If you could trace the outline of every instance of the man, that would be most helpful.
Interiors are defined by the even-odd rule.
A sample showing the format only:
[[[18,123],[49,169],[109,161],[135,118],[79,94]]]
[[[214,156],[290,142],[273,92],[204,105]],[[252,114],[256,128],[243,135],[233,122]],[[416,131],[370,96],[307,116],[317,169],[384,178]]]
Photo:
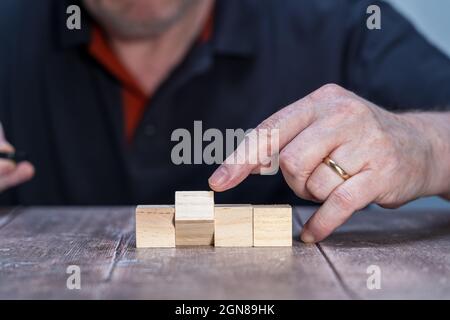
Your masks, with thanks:
[[[302,239],[306,242],[321,241],[355,211],[373,202],[386,207],[395,207],[422,196],[450,194],[450,113],[444,109],[450,105],[450,61],[416,32],[411,25],[385,3],[374,3],[381,7],[381,30],[368,30],[366,8],[373,2],[342,0],[216,0],[85,0],[79,4],[82,8],[82,30],[69,30],[66,25],[68,1],[57,0],[35,1],[4,0],[0,5],[0,30],[3,49],[0,53],[0,119],[3,124],[2,151],[20,150],[29,153],[29,161],[16,164],[2,159],[0,184],[3,204],[110,204],[171,203],[174,190],[207,190],[212,169],[206,165],[175,165],[171,160],[171,135],[177,127],[192,130],[196,120],[202,121],[203,128],[279,129],[281,176],[248,176],[259,169],[259,164],[222,164],[210,178],[209,187],[218,192],[217,201],[232,203],[299,203],[299,198],[324,203],[303,229]]]

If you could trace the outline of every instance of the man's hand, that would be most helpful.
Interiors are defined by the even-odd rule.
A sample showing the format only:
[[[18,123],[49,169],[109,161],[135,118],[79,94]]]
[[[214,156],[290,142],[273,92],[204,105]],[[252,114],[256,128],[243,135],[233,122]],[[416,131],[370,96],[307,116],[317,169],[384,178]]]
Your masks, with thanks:
[[[388,112],[344,89],[336,85],[331,84],[325,86],[274,114],[259,125],[257,129],[279,129],[280,167],[288,185],[301,198],[324,203],[306,224],[302,233],[302,240],[306,242],[316,242],[323,239],[344,222],[355,212],[373,202],[385,207],[396,207],[421,196],[450,193],[450,152],[449,148],[450,136],[448,114],[396,114]],[[229,164],[226,160],[209,179],[210,187],[216,191],[224,191],[234,187],[244,180],[249,174],[257,170],[262,164]],[[350,178],[345,180],[322,161],[327,157],[330,158],[349,174]],[[254,148],[246,151],[250,154],[257,154],[258,150]],[[241,152],[244,141],[234,153]],[[235,157],[235,153],[228,158]]]
[[[17,164],[10,160],[0,159],[0,192],[23,183],[29,180],[33,177],[34,173],[34,168],[31,163],[25,161]],[[3,128],[0,123],[0,152],[8,152],[6,153],[14,152],[14,147],[9,144],[6,140],[4,136]]]

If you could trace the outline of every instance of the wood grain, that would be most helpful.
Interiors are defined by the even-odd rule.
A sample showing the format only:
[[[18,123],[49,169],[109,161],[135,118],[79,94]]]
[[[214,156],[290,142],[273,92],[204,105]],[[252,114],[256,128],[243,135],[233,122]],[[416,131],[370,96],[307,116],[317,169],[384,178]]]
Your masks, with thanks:
[[[253,208],[254,246],[292,246],[292,208],[288,205],[255,205]]]
[[[183,220],[175,222],[176,228],[176,246],[208,246],[214,244],[214,220]]]
[[[2,207],[4,208],[0,208],[0,228],[4,227],[5,226],[13,220],[17,215],[19,211],[19,208],[17,207]]]
[[[206,247],[163,248],[135,249],[134,223],[135,207],[32,207],[15,209],[11,220],[10,209],[0,210],[0,221],[7,221],[0,229],[0,298],[5,299],[183,299],[290,299],[408,298],[427,298],[450,299],[450,210],[397,210],[391,211],[368,209],[356,215],[327,240],[318,245],[304,245],[298,241],[301,225],[315,209],[304,207],[295,210],[293,217],[293,247],[222,248]],[[81,290],[67,290],[66,285],[68,265],[79,265],[81,269]],[[369,290],[366,285],[368,275],[366,271],[369,265],[378,265],[381,269],[381,290]],[[298,211],[302,216],[302,222],[299,218]]]
[[[214,245],[214,192],[210,191],[177,191],[175,194],[175,218],[176,240],[176,246]]]
[[[113,207],[109,208],[93,207],[33,207],[20,209],[20,213],[0,231],[0,298],[7,299],[179,299],[267,299],[348,298],[342,290],[324,259],[315,246],[307,246],[295,241],[293,248],[228,248],[200,247],[135,249],[134,224],[135,207]],[[66,268],[70,265],[79,265],[81,269],[81,290],[67,290],[66,285]],[[294,222],[297,234],[300,226]]]
[[[153,247],[175,247],[175,225],[174,221],[175,213],[175,209],[173,205],[141,205],[136,207],[136,245],[138,248]]]
[[[270,300],[287,299],[348,299],[325,260],[316,247],[312,245],[305,245],[295,240],[292,247],[258,248],[239,247],[231,248],[203,247],[189,247],[169,249],[134,249],[133,243],[126,249],[117,265],[111,283],[116,287],[120,286],[122,290],[110,290],[105,297],[122,298],[136,297],[150,299],[266,299]],[[298,240],[300,225],[296,219],[293,223],[295,236]]]
[[[104,290],[110,290],[110,280],[115,269],[123,248],[129,245],[129,241],[134,239],[134,208],[128,207],[96,208],[80,208],[37,207],[33,208],[20,208],[16,217],[0,230],[0,298],[5,299],[68,299],[91,298],[96,299],[105,295]],[[69,290],[66,286],[67,275],[66,270],[69,265],[78,265],[81,270],[81,290]]]
[[[214,220],[214,192],[210,191],[175,191],[175,210],[176,214],[175,218],[177,221],[186,220]]]
[[[215,220],[214,243],[216,247],[249,247],[253,246],[253,209],[251,205],[234,205],[215,205]]]
[[[412,210],[407,208],[394,210],[384,210],[374,206],[354,215],[349,221],[318,246],[335,270],[344,287],[353,298],[374,299],[450,299],[450,204],[449,209],[429,210]],[[381,289],[369,289],[367,281],[371,271],[368,266],[377,266],[381,272]],[[310,214],[302,212],[302,221],[306,222]]]

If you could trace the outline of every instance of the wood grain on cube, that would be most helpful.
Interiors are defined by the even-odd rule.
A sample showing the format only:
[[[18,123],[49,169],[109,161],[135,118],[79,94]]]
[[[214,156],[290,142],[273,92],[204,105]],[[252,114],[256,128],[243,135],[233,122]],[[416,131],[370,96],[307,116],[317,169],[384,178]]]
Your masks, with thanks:
[[[176,246],[209,246],[214,244],[214,220],[182,220],[180,221],[176,221]]]
[[[141,205],[136,208],[136,248],[157,247],[175,247],[175,227],[174,222],[175,210],[174,206],[162,205],[158,206],[154,205]]]
[[[210,191],[177,191],[175,194],[175,212],[176,246],[210,245],[214,244],[214,192]]]
[[[175,194],[175,204],[176,220],[214,220],[214,192],[210,191],[176,191]]]
[[[222,247],[249,247],[253,246],[253,209],[251,205],[236,205],[233,204],[229,205],[215,205],[215,229],[214,234],[215,242],[215,246]]]
[[[253,220],[254,228],[253,232],[254,236],[254,246],[292,246],[292,208],[288,205],[255,205],[253,208]]]

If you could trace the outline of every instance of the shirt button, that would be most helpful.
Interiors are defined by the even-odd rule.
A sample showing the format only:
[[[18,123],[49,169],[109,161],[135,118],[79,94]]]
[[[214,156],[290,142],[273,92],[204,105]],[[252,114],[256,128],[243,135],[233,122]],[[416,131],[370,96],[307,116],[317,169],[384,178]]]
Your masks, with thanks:
[[[147,126],[146,124],[144,131],[146,136],[150,137],[154,136],[156,132],[156,128],[155,125],[149,124]]]

